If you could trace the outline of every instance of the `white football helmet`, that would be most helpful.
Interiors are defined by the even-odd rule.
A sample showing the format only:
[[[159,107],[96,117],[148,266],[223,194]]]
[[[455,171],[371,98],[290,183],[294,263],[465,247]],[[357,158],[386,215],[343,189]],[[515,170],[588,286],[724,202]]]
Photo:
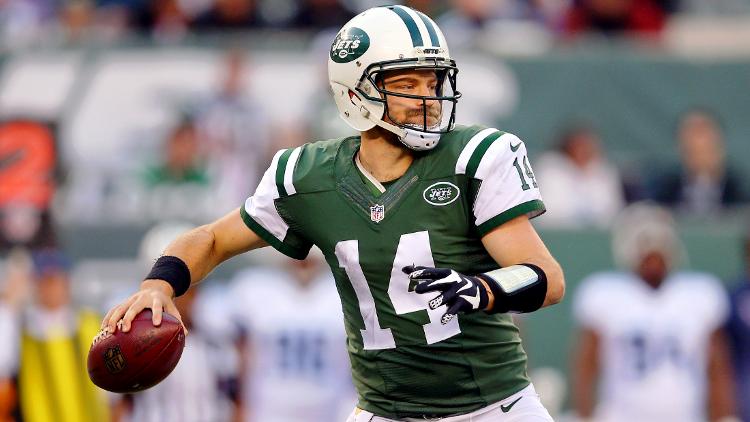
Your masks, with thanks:
[[[439,141],[441,134],[448,132],[454,128],[456,104],[461,95],[456,89],[456,77],[458,70],[454,61],[450,57],[445,37],[435,23],[423,13],[405,6],[396,5],[371,8],[352,18],[338,33],[331,47],[328,63],[329,80],[335,101],[341,116],[356,131],[366,131],[377,125],[395,134],[404,145],[415,150],[428,150],[434,148]],[[438,77],[438,88],[435,96],[423,96],[404,94],[386,90],[377,82],[385,71],[402,69],[434,69]],[[422,100],[423,119],[422,124],[403,124],[390,118],[386,100],[388,95]],[[427,101],[437,101],[440,107],[440,117],[437,124],[428,125],[427,112]],[[387,115],[390,121],[383,120]]]
[[[666,260],[668,267],[672,268],[687,262],[687,255],[678,234],[676,223],[668,209],[648,202],[641,202],[633,204],[622,210],[613,223],[612,240],[612,248],[615,261],[622,269],[631,270],[636,268],[647,254],[654,252],[660,252]]]

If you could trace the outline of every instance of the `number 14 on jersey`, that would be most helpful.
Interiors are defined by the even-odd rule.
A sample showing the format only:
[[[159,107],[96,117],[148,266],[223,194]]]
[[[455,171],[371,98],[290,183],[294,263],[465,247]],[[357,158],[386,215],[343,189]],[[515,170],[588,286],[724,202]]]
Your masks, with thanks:
[[[445,310],[444,306],[433,310],[429,310],[428,301],[434,296],[428,294],[422,295],[409,290],[409,278],[401,269],[408,265],[434,266],[428,231],[422,231],[401,235],[392,267],[387,292],[396,314],[401,315],[419,311],[428,311],[430,322],[422,326],[427,344],[433,344],[461,333],[457,317],[446,325],[441,324],[440,319]],[[374,350],[395,348],[396,344],[391,328],[383,328],[379,321],[373,296],[360,264],[359,244],[357,240],[346,240],[338,243],[334,249],[340,267],[344,269],[355,291],[365,327],[361,332],[365,350]]]

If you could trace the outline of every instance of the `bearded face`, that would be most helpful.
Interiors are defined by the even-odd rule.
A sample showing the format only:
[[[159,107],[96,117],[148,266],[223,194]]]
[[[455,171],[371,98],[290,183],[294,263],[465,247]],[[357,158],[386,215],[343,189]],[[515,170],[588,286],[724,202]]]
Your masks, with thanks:
[[[406,70],[389,71],[382,79],[383,88],[389,92],[406,95],[387,95],[387,114],[384,119],[398,125],[411,126],[420,129],[436,129],[442,118],[442,106],[441,101],[407,97],[407,96],[424,97],[434,97],[438,95],[439,80],[435,71],[427,69],[410,69]]]

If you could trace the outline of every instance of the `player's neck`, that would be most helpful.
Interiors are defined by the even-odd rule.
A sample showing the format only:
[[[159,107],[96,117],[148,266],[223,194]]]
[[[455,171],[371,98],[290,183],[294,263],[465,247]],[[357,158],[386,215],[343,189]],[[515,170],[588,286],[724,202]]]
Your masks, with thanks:
[[[413,161],[414,157],[413,152],[399,142],[390,133],[377,127],[361,133],[361,145],[358,153],[360,162],[367,171],[380,182],[388,182],[399,178],[406,172]]]
[[[663,284],[666,278],[666,274],[659,275],[653,274],[645,274],[641,273],[639,275],[642,280],[650,287],[655,290],[658,290]]]

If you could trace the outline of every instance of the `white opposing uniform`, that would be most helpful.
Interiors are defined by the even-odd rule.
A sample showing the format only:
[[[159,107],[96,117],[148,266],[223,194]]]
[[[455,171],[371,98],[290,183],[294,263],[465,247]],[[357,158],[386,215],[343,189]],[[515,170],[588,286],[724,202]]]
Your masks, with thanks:
[[[632,274],[611,272],[594,275],[583,281],[575,299],[574,309],[578,324],[598,332],[600,339],[601,372],[599,402],[595,420],[609,422],[704,421],[707,403],[706,388],[707,353],[711,333],[724,322],[728,311],[727,299],[719,281],[711,275],[692,272],[680,272],[670,275],[658,289],[654,289]]]
[[[233,303],[234,317],[249,337],[251,362],[242,384],[245,403],[249,410],[246,422],[327,422],[342,420],[355,403],[356,399],[350,377],[341,306],[332,276],[328,273],[320,277],[304,288],[300,287],[287,272],[269,269],[251,269],[238,274],[230,292]]]
[[[135,422],[194,422],[225,421],[231,419],[232,407],[225,383],[237,373],[237,356],[230,334],[227,322],[229,317],[226,307],[225,287],[217,282],[201,286],[191,310],[193,322],[180,360],[172,373],[162,382],[151,388],[133,395],[133,407],[129,420]]]
[[[228,399],[222,395],[219,389],[220,373],[217,369],[216,360],[219,354],[215,346],[210,342],[198,330],[192,330],[186,338],[186,345],[179,362],[172,373],[164,381],[149,389],[133,395],[133,407],[130,421],[147,422],[197,422],[229,420],[230,411]]]
[[[20,339],[18,317],[13,309],[0,301],[0,337],[3,341],[0,341],[0,379],[10,378],[16,374],[18,367],[19,337]]]

